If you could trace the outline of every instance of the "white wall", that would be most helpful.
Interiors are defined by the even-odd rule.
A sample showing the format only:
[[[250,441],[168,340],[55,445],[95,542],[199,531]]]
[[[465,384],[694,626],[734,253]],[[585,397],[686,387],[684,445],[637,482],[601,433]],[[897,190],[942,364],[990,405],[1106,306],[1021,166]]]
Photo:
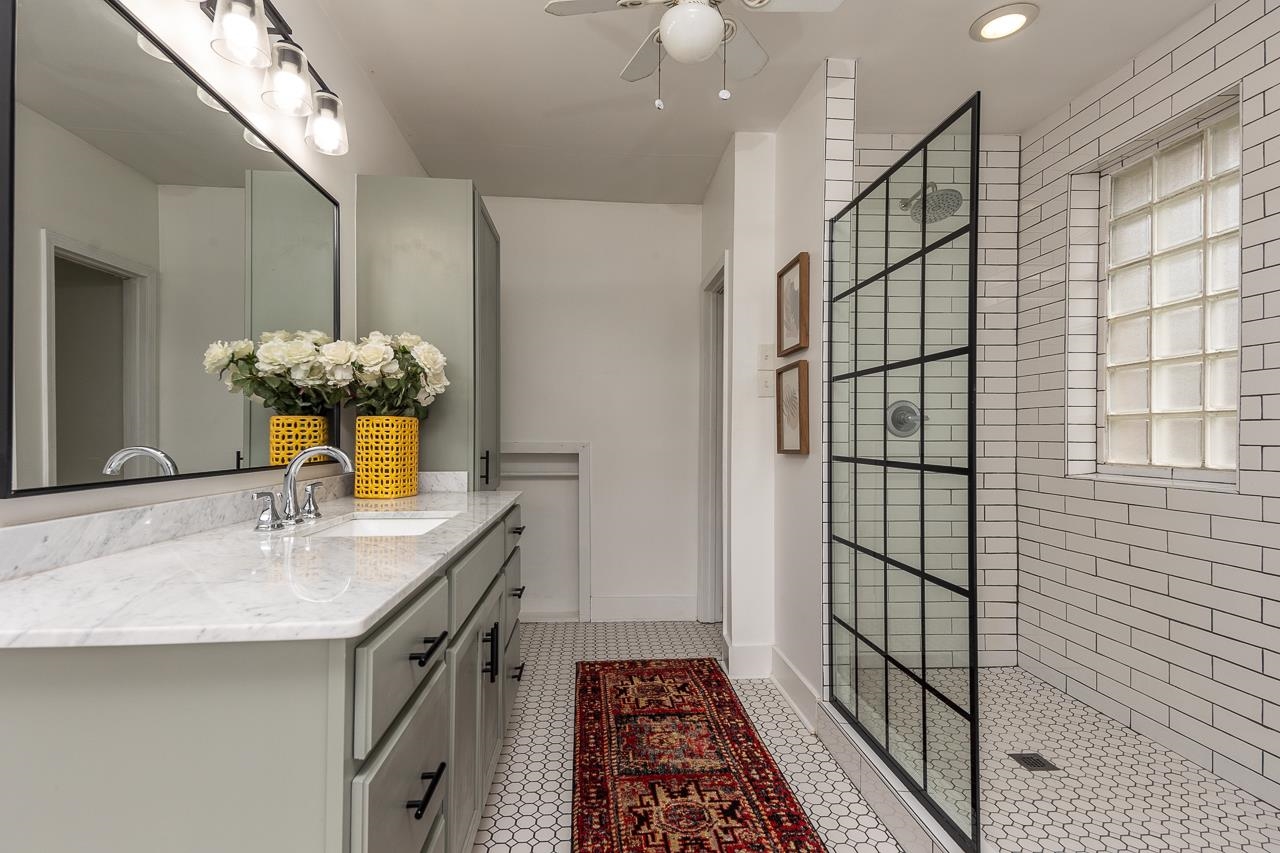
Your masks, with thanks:
[[[15,376],[15,464],[18,488],[43,486],[41,456],[45,429],[42,418],[42,382],[38,374],[30,372],[39,365],[43,315],[41,306],[43,253],[41,230],[46,229],[154,269],[159,267],[157,187],[153,182],[19,103],[15,107],[15,149],[22,165],[14,173],[14,351],[23,372]],[[86,197],[84,186],[100,187],[100,192]],[[12,500],[0,507],[0,520],[5,512]]]
[[[810,349],[782,359],[784,363],[809,360],[810,455],[806,456],[775,456],[774,469],[775,560],[774,605],[776,625],[774,675],[812,722],[822,683],[823,610],[822,605],[823,556],[822,503],[822,383],[825,346],[823,317],[826,148],[827,62],[821,63],[776,132],[776,210],[775,249],[776,266],[781,267],[802,251],[810,255]]]
[[[172,455],[182,471],[201,471],[235,467],[235,451],[242,448],[245,403],[240,395],[232,396],[219,381],[203,372],[200,355],[206,342],[239,338],[245,330],[244,294],[246,270],[246,195],[241,188],[159,186],[159,259],[160,281],[159,312],[159,445]]]
[[[282,119],[261,123],[257,131],[277,144],[339,201],[341,208],[341,240],[342,332],[355,333],[355,175],[360,174],[422,175],[426,174],[374,89],[368,73],[348,51],[340,31],[318,4],[307,0],[279,0],[277,4],[329,85],[343,97],[350,129],[351,151],[345,157],[331,158],[311,151],[302,140],[302,120]],[[258,76],[222,60],[208,48],[210,23],[194,3],[165,0],[124,0],[124,5],[191,64],[209,86],[247,113],[259,113]],[[21,498],[0,502],[0,525],[230,491],[278,481],[276,473],[264,473],[86,491],[60,495]]]
[[[695,619],[697,566],[699,271],[702,222],[700,207],[503,198],[484,199],[502,238],[502,430],[504,442],[589,442],[591,446],[592,619]]]

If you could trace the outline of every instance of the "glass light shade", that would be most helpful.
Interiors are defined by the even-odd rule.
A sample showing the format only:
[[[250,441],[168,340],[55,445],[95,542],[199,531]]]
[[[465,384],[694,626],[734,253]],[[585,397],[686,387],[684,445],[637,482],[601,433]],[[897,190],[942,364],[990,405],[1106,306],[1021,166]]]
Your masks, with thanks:
[[[270,146],[259,136],[251,130],[247,128],[243,132],[243,138],[246,143],[253,147],[266,152],[274,153]]]
[[[349,144],[342,100],[331,92],[317,90],[314,94],[314,110],[308,118],[305,133],[305,141],[312,148],[320,153],[332,156],[341,156],[348,152]]]
[[[141,33],[136,36],[137,46],[146,54],[156,59],[169,63],[171,63],[170,58],[161,51],[158,46]]]
[[[220,112],[227,113],[227,108],[225,107],[204,88],[197,86],[196,89],[198,100],[210,108]]]
[[[1026,26],[1027,20],[1026,15],[1019,13],[1010,13],[996,18],[981,27],[980,34],[983,39],[994,40],[1009,36]]]
[[[267,68],[271,63],[271,53],[267,28],[267,21],[263,0],[217,0],[210,47],[220,56],[239,65],[256,68]]]
[[[300,117],[310,115],[313,110],[313,104],[308,61],[303,50],[295,44],[281,41],[273,44],[271,65],[264,77],[261,95],[263,102],[276,111],[286,115]]]
[[[705,0],[684,0],[665,12],[659,24],[659,35],[662,46],[673,60],[683,63],[699,63],[711,58],[724,40],[725,34],[725,25],[720,13]]]

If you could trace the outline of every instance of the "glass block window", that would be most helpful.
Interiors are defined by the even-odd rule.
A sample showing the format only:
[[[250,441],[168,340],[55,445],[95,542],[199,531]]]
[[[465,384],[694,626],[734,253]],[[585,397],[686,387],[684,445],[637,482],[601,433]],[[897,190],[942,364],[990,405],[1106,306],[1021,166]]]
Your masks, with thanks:
[[[1232,470],[1237,467],[1239,379],[1239,311],[1241,194],[1239,117],[1232,117],[1112,175],[1109,220],[1107,296],[1105,309],[1106,461],[1113,464]]]

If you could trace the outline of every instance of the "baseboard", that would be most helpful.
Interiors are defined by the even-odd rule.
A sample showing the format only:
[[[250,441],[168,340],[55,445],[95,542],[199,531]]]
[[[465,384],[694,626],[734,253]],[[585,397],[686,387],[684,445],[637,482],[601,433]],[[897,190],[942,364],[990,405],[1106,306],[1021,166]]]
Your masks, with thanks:
[[[697,596],[608,596],[593,595],[591,599],[591,622],[665,621],[695,621],[697,614]]]
[[[788,658],[775,646],[772,653],[772,677],[784,696],[794,708],[809,731],[814,732],[821,699],[821,695],[799,672]]]
[[[745,644],[730,644],[727,649],[727,671],[731,679],[763,679],[772,677],[773,651],[772,644],[749,645]]]
[[[548,622],[575,622],[580,621],[580,616],[577,611],[551,612],[542,612],[522,610],[520,616],[520,621],[525,623]]]

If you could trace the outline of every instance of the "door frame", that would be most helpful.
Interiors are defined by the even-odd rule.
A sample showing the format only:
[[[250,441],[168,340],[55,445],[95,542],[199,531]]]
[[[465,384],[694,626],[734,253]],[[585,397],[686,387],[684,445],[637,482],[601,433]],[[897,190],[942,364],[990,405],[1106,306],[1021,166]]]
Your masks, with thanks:
[[[729,369],[726,346],[727,340],[726,293],[730,279],[731,253],[725,252],[723,262],[702,282],[702,313],[700,399],[699,544],[699,559],[697,593],[697,619],[703,623],[727,622],[726,591],[728,587],[729,481]]]
[[[591,622],[591,444],[587,442],[502,442],[497,470],[499,482],[503,482],[504,476],[512,480],[543,478],[564,479],[569,474],[562,472],[526,472],[505,474],[501,464],[501,456],[508,454],[564,454],[577,455],[578,507],[578,622]]]
[[[124,320],[126,335],[122,368],[125,402],[124,444],[155,446],[158,442],[159,425],[158,404],[158,272],[145,264],[110,252],[50,229],[41,229],[41,319],[40,342],[42,435],[41,442],[41,481],[45,487],[57,485],[56,334],[55,264],[59,257],[121,278],[124,286]]]

